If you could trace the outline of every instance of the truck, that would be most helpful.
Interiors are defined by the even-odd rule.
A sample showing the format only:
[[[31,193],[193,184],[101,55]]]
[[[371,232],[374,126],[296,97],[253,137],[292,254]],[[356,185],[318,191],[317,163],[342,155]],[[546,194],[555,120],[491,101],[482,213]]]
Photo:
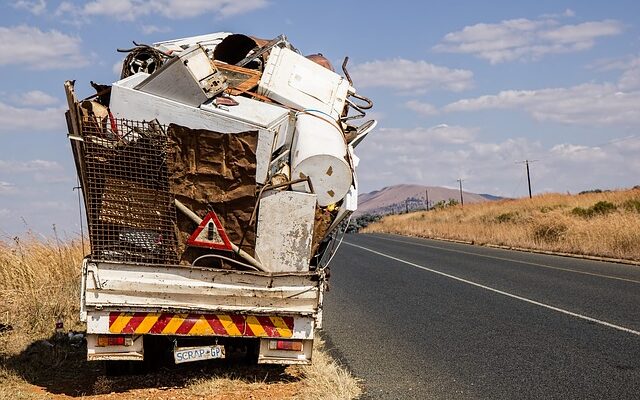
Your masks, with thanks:
[[[344,61],[341,76],[321,53],[304,56],[282,35],[270,40],[226,32],[221,32],[126,48],[120,79],[109,85],[91,83],[96,93],[79,101],[74,81],[66,81],[68,135],[80,185],[91,250],[82,262],[80,320],[86,322],[87,360],[102,360],[117,368],[166,356],[178,363],[224,358],[240,352],[263,364],[311,364],[314,336],[322,324],[322,303],[330,273],[329,264],[337,249],[351,214],[356,210],[358,191],[355,148],[376,126],[376,120],[363,120],[373,102],[357,93],[347,69],[348,56]]]

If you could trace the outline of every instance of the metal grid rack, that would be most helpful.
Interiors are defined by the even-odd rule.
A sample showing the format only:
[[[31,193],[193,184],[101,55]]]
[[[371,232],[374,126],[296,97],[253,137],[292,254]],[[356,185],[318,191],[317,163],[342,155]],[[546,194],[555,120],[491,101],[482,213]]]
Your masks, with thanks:
[[[166,157],[168,140],[165,127],[153,122],[145,122],[107,118],[101,121],[93,117],[82,119],[83,152],[81,165],[84,170],[84,186],[92,259],[127,262],[138,262],[158,264],[177,264],[176,214],[173,197],[170,193]]]

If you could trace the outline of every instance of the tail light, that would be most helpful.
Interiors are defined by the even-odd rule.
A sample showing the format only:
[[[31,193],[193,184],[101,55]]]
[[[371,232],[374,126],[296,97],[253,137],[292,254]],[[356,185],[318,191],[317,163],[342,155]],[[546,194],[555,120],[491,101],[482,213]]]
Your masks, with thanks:
[[[117,335],[98,335],[96,347],[119,346],[133,346],[133,339],[131,336]]]
[[[303,350],[303,345],[302,341],[282,340],[271,340],[269,343],[269,350],[276,350],[295,351],[299,352]]]

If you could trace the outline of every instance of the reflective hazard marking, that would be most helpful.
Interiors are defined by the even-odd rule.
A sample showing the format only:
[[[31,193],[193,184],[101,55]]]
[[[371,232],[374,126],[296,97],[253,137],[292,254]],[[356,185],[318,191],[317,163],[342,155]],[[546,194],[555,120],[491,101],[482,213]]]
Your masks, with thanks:
[[[230,241],[219,220],[215,212],[211,211],[205,217],[197,228],[187,241],[187,244],[191,246],[201,247],[224,250],[232,251],[232,247]]]
[[[266,316],[223,314],[184,314],[162,313],[149,313],[143,312],[137,313],[111,312],[109,320],[109,332],[115,334],[166,334],[200,336],[216,335],[221,336],[239,336],[285,338],[292,338],[294,329],[294,318],[289,316]]]

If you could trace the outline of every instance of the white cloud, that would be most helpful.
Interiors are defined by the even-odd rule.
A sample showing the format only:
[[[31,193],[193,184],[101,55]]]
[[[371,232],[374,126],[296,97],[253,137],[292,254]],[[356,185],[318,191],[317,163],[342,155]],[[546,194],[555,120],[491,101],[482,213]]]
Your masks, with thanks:
[[[22,9],[27,11],[35,15],[40,15],[44,13],[47,9],[47,5],[45,0],[40,0],[32,1],[20,0],[12,2],[12,6],[17,9]]]
[[[574,25],[566,25],[544,31],[538,32],[538,36],[542,39],[552,43],[569,44],[578,44],[583,43],[587,45],[586,49],[592,47],[596,38],[619,35],[622,31],[622,24],[614,20],[605,20],[601,21],[587,22]]]
[[[86,3],[79,9],[78,13],[88,16],[103,15],[125,20],[133,20],[136,16],[147,12],[148,8],[146,7],[142,7],[134,1],[126,0],[99,0],[95,1],[90,1]]]
[[[62,171],[63,167],[58,162],[38,159],[33,160],[22,161],[4,160],[0,160],[0,172],[12,174],[21,173],[44,172],[53,172]]]
[[[566,160],[582,162],[590,162],[607,159],[607,153],[601,147],[593,147],[563,143],[554,146],[550,149],[550,153],[555,156]]]
[[[390,60],[377,60],[355,65],[351,70],[351,74],[354,78],[355,84],[359,87],[383,87],[392,89],[399,92],[418,93],[433,89],[439,88],[457,92],[471,88],[473,84],[473,72],[466,70],[449,68],[432,64],[425,61],[414,61],[398,58]]]
[[[7,194],[11,194],[15,193],[16,189],[15,187],[16,186],[11,183],[4,181],[0,181],[0,195]]]
[[[29,208],[38,209],[40,212],[45,211],[70,211],[75,210],[77,206],[68,202],[61,201],[45,200],[40,200],[38,201],[34,201],[29,203]]]
[[[146,35],[150,35],[156,33],[164,33],[169,32],[172,30],[170,28],[166,27],[161,27],[154,25],[142,25],[141,28],[142,32]]]
[[[19,104],[27,106],[44,106],[51,105],[59,103],[58,99],[46,93],[39,90],[33,90],[24,93],[16,97],[16,100]]]
[[[461,126],[453,127],[443,125],[437,127],[412,129],[386,128],[375,131],[356,149],[361,161],[358,172],[363,192],[369,191],[393,184],[412,183],[440,186],[453,186],[458,178],[465,178],[465,189],[477,193],[490,193],[510,197],[527,195],[525,166],[515,162],[527,159],[539,160],[530,166],[533,192],[538,194],[542,191],[573,192],[596,188],[630,187],[638,183],[637,173],[640,169],[640,159],[637,155],[640,150],[640,135],[616,139],[600,145],[591,145],[558,141],[544,146],[541,142],[521,137],[511,138],[501,141],[483,140],[476,129]]]
[[[268,6],[267,0],[191,0],[187,1],[173,0],[95,0],[82,4],[67,2],[61,3],[56,12],[58,16],[69,14],[89,17],[94,16],[103,16],[120,20],[133,21],[142,16],[153,15],[160,15],[170,19],[181,19],[194,17],[206,14],[213,14],[220,18],[224,18],[253,11]]]
[[[120,77],[122,70],[123,64],[123,60],[121,60],[117,62],[112,66],[112,71],[116,76]]]
[[[10,210],[6,208],[0,208],[0,218],[6,217],[11,215],[12,214]]]
[[[448,144],[459,144],[470,143],[475,136],[477,130],[458,126],[450,126],[446,124],[441,124],[433,127],[416,127],[411,129],[393,128],[383,128],[377,129],[374,133],[378,139],[377,143],[381,144],[382,149],[387,149],[392,152],[399,150],[403,151],[409,149],[417,150],[431,148],[435,145]]]
[[[574,17],[576,14],[574,10],[567,8],[564,12],[560,13],[556,13],[544,14],[540,16],[540,18],[549,19],[555,19],[563,17]]]
[[[640,124],[640,92],[622,92],[615,84],[584,84],[566,88],[552,88],[536,90],[512,90],[502,91],[495,95],[486,95],[475,98],[459,100],[446,106],[442,109],[447,112],[464,111],[476,111],[486,109],[522,109],[529,113],[534,119],[542,121],[553,121],[569,124],[604,125],[621,124],[625,125]]]
[[[36,27],[22,25],[13,27],[0,27],[0,65],[12,65],[25,66],[30,69],[43,70],[49,69],[81,67],[88,65],[88,59],[83,55],[80,47],[82,39],[67,35],[56,30],[45,32]]]
[[[438,110],[435,106],[429,103],[421,102],[417,100],[410,100],[405,103],[406,107],[422,115],[429,116],[438,114]]]
[[[603,70],[622,70],[617,83],[587,83],[564,88],[546,88],[535,90],[507,90],[491,95],[485,95],[474,98],[462,99],[444,106],[441,111],[450,112],[476,111],[490,109],[518,109],[523,110],[536,120],[543,121],[553,121],[567,124],[584,125],[616,125],[637,126],[640,122],[640,56],[617,60],[600,62],[594,67]]]
[[[513,163],[522,155],[539,148],[539,144],[522,138],[508,140],[502,143],[490,143],[479,141],[476,134],[477,129],[443,124],[429,128],[417,128],[409,130],[397,128],[384,128],[374,132],[356,149],[361,160],[358,173],[364,191],[374,190],[391,184],[406,183],[415,183],[438,186],[453,186],[458,178],[467,179],[467,190],[513,196],[509,190],[520,177],[522,171]]]
[[[616,59],[601,59],[588,66],[588,68],[603,71],[610,71],[617,70],[621,71],[621,75],[618,81],[618,86],[620,90],[631,90],[640,89],[640,55],[631,55]]]
[[[574,25],[568,24],[562,26],[556,18],[543,18],[532,20],[522,18],[502,21],[494,24],[480,23],[465,27],[459,31],[448,33],[438,45],[434,46],[434,50],[443,52],[471,54],[479,58],[487,60],[492,64],[518,60],[524,61],[541,59],[544,55],[582,51],[593,47],[596,39],[621,34],[624,25],[615,20],[590,21]],[[565,14],[569,16],[574,12],[569,10]]]
[[[65,115],[64,117],[65,108],[59,107],[37,108],[17,107],[1,102],[0,103],[0,133],[18,133],[27,134],[31,132],[42,132],[61,131],[65,130]]]

